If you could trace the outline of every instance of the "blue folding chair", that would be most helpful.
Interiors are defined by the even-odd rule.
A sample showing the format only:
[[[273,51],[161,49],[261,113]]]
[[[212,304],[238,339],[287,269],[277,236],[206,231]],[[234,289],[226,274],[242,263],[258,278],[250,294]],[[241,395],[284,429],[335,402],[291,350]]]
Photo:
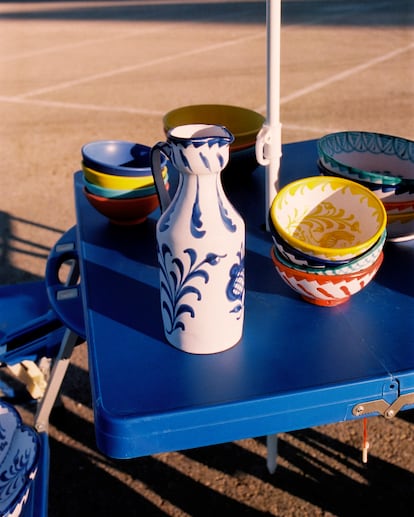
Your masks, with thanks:
[[[44,390],[36,384],[39,380],[29,371],[19,376],[31,394],[41,393],[33,427],[24,425],[16,409],[4,400],[0,400],[0,515],[6,517],[27,516],[46,517],[48,509],[49,455],[48,426],[50,413],[57,397],[74,347],[85,340],[85,335],[81,299],[74,227],[62,236],[51,251],[46,270],[46,281],[0,286],[0,363],[7,366],[22,365],[22,373],[28,365],[35,364],[43,358],[50,358],[53,364]],[[59,279],[59,271],[63,263],[68,261],[71,265],[64,283]]]

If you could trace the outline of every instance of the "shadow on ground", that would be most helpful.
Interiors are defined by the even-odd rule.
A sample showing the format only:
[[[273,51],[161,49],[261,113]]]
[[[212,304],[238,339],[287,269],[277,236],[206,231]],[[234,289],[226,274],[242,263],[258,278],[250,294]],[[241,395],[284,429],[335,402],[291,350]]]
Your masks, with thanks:
[[[186,2],[138,2],[131,0],[119,0],[107,5],[94,5],[90,1],[86,7],[81,0],[75,2],[71,1],[65,6],[65,0],[57,7],[47,0],[37,3],[51,4],[50,8],[46,7],[39,9],[16,9],[0,14],[0,19],[21,20],[65,20],[128,21],[182,22],[221,23],[237,23],[238,19],[243,19],[243,23],[264,24],[266,20],[266,2],[261,0],[239,3],[222,1],[215,4],[199,2],[192,3]],[[399,4],[399,8],[390,15],[386,5],[376,2],[368,2],[361,8],[361,2],[347,2],[345,10],[342,2],[338,0],[291,0],[282,2],[282,23],[286,25],[295,24],[309,25],[309,10],[312,10],[312,26],[336,25],[341,26],[374,26],[381,27],[412,26],[414,22],[414,8],[411,0]],[[2,1],[0,4],[29,4],[29,2]],[[354,17],[350,16],[354,12]]]

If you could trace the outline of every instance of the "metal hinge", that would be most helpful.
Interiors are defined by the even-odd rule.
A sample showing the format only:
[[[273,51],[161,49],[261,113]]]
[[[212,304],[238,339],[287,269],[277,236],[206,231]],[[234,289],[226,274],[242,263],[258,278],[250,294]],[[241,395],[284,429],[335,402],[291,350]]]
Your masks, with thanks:
[[[352,412],[354,416],[362,416],[366,415],[370,413],[377,412],[384,416],[385,418],[390,419],[394,417],[404,405],[414,404],[414,393],[408,393],[410,394],[401,395],[394,401],[390,405],[390,403],[383,399],[375,400],[357,404],[353,407]]]

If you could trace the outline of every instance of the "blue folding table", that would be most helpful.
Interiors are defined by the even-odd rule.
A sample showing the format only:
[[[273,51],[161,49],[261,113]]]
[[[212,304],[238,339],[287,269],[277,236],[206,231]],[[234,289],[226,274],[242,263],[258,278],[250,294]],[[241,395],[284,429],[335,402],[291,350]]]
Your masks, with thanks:
[[[160,309],[155,239],[156,211],[143,225],[127,227],[113,225],[90,206],[83,194],[82,172],[74,175],[77,219],[77,247],[79,256],[97,444],[101,451],[110,457],[129,458],[271,434],[378,414],[388,417],[414,405],[414,243],[386,243],[384,263],[375,279],[347,303],[334,307],[318,307],[305,302],[278,277],[270,258],[271,239],[264,225],[264,170],[259,167],[251,177],[228,186],[229,197],[245,219],[247,232],[245,325],[242,341],[230,350],[212,355],[190,355],[171,347],[164,338]],[[300,177],[318,174],[315,140],[284,145],[280,177],[281,185]]]

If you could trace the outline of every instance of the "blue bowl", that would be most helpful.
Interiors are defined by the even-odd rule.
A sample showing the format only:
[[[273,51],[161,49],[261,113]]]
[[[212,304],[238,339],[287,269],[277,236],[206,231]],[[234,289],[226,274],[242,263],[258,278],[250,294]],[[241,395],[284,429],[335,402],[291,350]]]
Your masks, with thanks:
[[[147,176],[152,174],[151,165],[151,147],[132,142],[115,140],[104,140],[87,143],[81,149],[82,159],[85,166],[102,173],[120,176],[138,177],[143,176]],[[167,159],[164,155],[161,155],[161,165],[162,169],[166,165]]]

